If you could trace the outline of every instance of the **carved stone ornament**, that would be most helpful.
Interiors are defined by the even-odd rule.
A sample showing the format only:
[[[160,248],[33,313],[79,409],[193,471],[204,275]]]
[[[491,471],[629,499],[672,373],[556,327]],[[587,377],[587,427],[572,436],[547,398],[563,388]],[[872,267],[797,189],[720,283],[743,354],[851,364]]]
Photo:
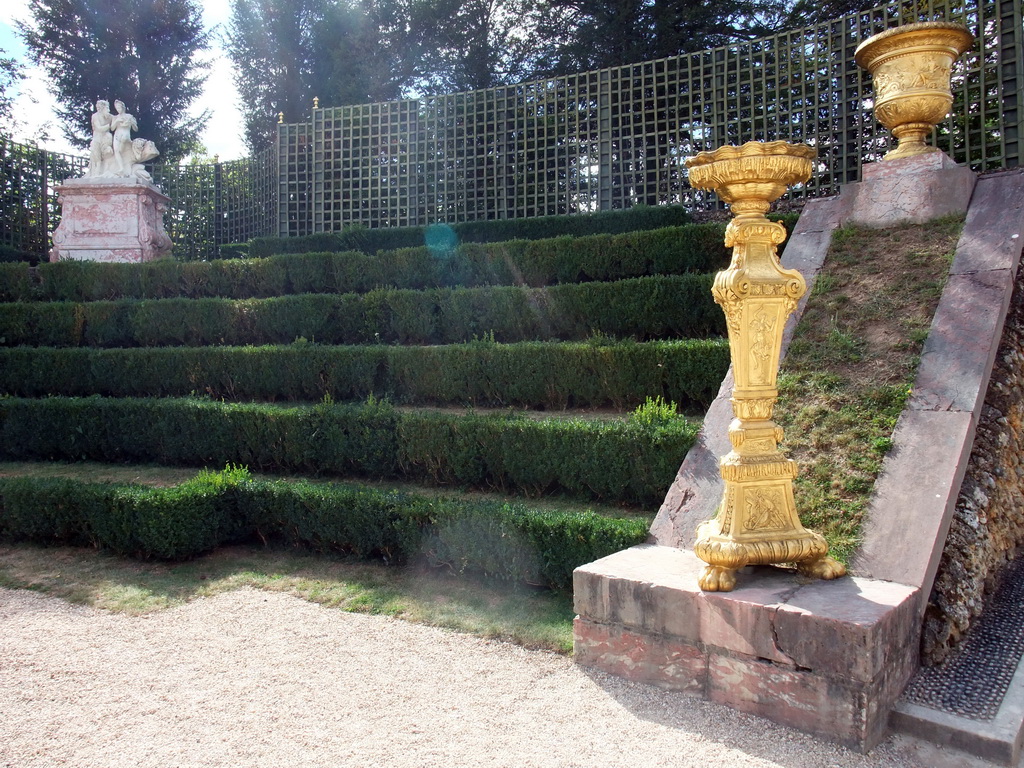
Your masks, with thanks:
[[[952,64],[974,44],[974,37],[964,25],[944,22],[924,22],[895,28],[870,37],[859,45],[855,52],[855,63],[871,72],[876,99],[873,114],[898,140],[898,147],[886,154],[883,161],[939,151],[925,143],[933,128],[948,115],[953,99],[950,87]]]
[[[797,474],[796,463],[783,457],[778,448],[783,430],[771,419],[777,396],[777,377],[784,325],[807,287],[799,271],[782,269],[776,248],[787,237],[783,225],[768,221],[764,215],[790,185],[809,181],[816,152],[812,147],[779,142],[749,142],[740,147],[725,147],[686,159],[691,187],[714,190],[731,208],[735,217],[728,226],[725,241],[734,250],[729,268],[717,274],[712,293],[726,314],[735,383],[731,400],[735,417],[728,431],[733,450],[719,461],[725,489],[717,516],[699,526],[694,552],[707,563],[698,583],[706,591],[731,591],[735,585],[735,572],[746,565],[794,563],[804,574],[829,579],[844,575],[846,567],[829,557],[825,538],[801,526],[793,497],[792,482]]]
[[[131,132],[139,130],[134,116],[127,112],[124,103],[119,100],[115,101],[115,113],[111,114],[107,100],[98,100],[91,118],[93,135],[91,140],[89,162],[83,178],[90,179],[114,179],[116,184],[125,179],[140,179],[145,182],[151,182],[152,178],[142,165],[158,156],[159,152],[152,141],[139,138],[131,139]]]

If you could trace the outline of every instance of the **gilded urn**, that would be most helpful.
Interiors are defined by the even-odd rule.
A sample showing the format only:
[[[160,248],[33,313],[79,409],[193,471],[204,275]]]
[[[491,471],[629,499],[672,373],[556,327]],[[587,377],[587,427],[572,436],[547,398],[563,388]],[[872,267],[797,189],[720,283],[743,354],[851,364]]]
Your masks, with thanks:
[[[795,505],[792,483],[797,474],[796,464],[777,450],[783,431],[771,418],[777,397],[777,376],[784,326],[807,287],[800,271],[782,268],[776,248],[787,237],[783,225],[767,220],[764,214],[789,186],[810,180],[816,155],[814,147],[777,141],[767,143],[749,142],[739,147],[724,147],[686,159],[691,187],[714,190],[730,206],[735,217],[726,229],[726,245],[734,250],[729,268],[717,274],[711,293],[726,315],[734,382],[731,401],[735,418],[728,428],[732,450],[718,462],[725,487],[717,515],[699,527],[693,552],[708,564],[698,579],[701,590],[729,591],[736,585],[736,572],[747,565],[793,563],[806,575],[830,579],[846,573],[843,566],[828,556],[828,546],[823,537],[802,527]]]
[[[739,147],[723,146],[712,152],[703,152],[686,160],[690,183],[694,188],[713,189],[737,217],[761,217],[770,209],[771,203],[783,195],[790,185],[808,181],[812,173],[812,164],[817,152],[810,146],[777,141],[767,143],[750,141]]]
[[[973,45],[974,37],[963,24],[945,22],[922,22],[894,28],[870,37],[859,45],[855,52],[855,63],[871,73],[875,94],[874,116],[898,139],[898,147],[885,155],[884,160],[903,158],[939,150],[926,144],[926,136],[948,115],[953,99],[950,86],[952,64]]]

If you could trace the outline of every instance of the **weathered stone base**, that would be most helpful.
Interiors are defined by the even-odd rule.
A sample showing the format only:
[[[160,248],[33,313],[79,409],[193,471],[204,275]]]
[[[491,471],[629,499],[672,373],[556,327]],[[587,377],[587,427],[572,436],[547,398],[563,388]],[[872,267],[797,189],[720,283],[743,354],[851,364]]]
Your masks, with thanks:
[[[696,585],[703,563],[690,551],[646,544],[620,552],[577,569],[574,575],[575,610],[574,649],[577,662],[630,679],[691,693],[867,752],[884,735],[889,712],[917,665],[920,618],[917,590],[903,585],[851,577],[832,582],[803,579],[791,571],[760,566],[756,578],[743,578],[733,593],[703,593]]]
[[[968,168],[959,166],[941,150],[905,158],[874,163],[863,166],[863,182],[842,186],[841,198],[848,211],[846,221],[850,223],[882,228],[906,222],[923,223],[948,214],[962,214],[967,210],[977,176]]]
[[[97,179],[71,179],[57,188],[62,208],[62,219],[54,232],[50,260],[70,259],[109,262],[137,262],[148,261],[170,255],[172,242],[164,229],[163,215],[171,201],[154,186],[138,179]]]

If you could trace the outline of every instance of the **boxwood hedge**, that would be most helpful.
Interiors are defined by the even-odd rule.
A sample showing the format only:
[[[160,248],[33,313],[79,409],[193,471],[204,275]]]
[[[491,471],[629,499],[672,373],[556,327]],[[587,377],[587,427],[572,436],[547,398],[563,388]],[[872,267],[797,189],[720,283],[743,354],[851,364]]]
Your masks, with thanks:
[[[90,301],[124,299],[205,298],[259,298],[307,293],[363,293],[382,287],[416,289],[510,285],[540,286],[661,275],[708,272],[724,268],[729,258],[723,243],[724,224],[701,224],[622,234],[485,244],[466,243],[448,248],[422,246],[389,251],[372,256],[357,252],[319,252],[254,259],[205,262],[158,261],[140,264],[121,264],[80,261],[44,263],[33,269],[26,264],[0,264],[0,301]]]
[[[620,338],[650,339],[722,336],[725,332],[724,315],[711,298],[711,274],[650,277],[539,288],[503,287],[417,290],[382,289],[363,294],[308,294],[262,299],[184,299],[75,302],[17,302],[0,304],[0,346],[110,347],[286,344],[300,339],[329,344],[395,343],[400,344],[450,344],[486,338],[501,342],[533,340],[583,340],[597,333]]]
[[[52,395],[159,396],[207,395],[215,399],[273,401],[361,400],[373,395],[408,404],[514,406],[540,409],[613,406],[620,409],[638,406],[649,396],[660,396],[687,409],[707,407],[716,394],[729,364],[728,343],[721,339],[611,343],[585,342],[523,342],[515,344],[480,342],[453,345],[404,347],[387,345],[335,346],[304,344],[251,347],[182,347],[111,349],[32,347],[0,348],[0,393],[28,397]]]
[[[581,214],[478,221],[408,227],[368,228],[353,226],[339,232],[321,233],[299,237],[278,238],[274,237],[256,238],[249,243],[248,255],[256,258],[285,253],[304,253],[329,250],[357,250],[370,254],[380,251],[451,241],[485,243],[521,239],[531,240],[567,236],[584,236],[598,234],[612,234],[682,225],[692,221],[689,213],[681,206],[636,206],[632,208]]]
[[[428,484],[489,488],[525,495],[559,492],[586,499],[651,506],[659,504],[696,435],[696,425],[680,417],[654,424],[638,420],[531,419],[519,414],[482,415],[398,410],[386,402],[283,407],[269,404],[227,403],[191,398],[92,398],[53,397],[42,399],[0,398],[0,457],[11,459],[79,460],[200,466],[233,463],[264,471],[401,479]]]
[[[95,483],[64,479],[0,478],[0,540],[102,547],[132,557],[180,560],[203,554],[222,544],[256,538],[322,552],[403,563],[422,558],[433,565],[556,588],[570,587],[573,568],[646,540],[647,521],[635,518],[607,518],[591,512],[546,512],[515,504],[421,496],[348,484],[253,480],[245,470],[229,469],[223,472],[202,472],[194,479],[171,489]]]

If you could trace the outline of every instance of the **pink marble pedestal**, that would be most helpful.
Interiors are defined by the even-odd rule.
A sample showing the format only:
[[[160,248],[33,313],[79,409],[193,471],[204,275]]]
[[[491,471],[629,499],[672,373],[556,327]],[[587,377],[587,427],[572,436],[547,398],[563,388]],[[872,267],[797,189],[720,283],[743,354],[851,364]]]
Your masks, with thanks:
[[[171,201],[153,185],[137,178],[82,178],[68,180],[56,189],[63,209],[61,221],[54,233],[50,261],[69,259],[109,262],[137,262],[148,261],[170,255],[172,243],[163,226],[163,215]]]
[[[966,213],[977,177],[969,168],[959,166],[941,150],[910,157],[873,163],[863,166],[863,182],[842,186],[841,199],[847,210],[846,222],[872,227],[888,227],[906,223],[923,223],[945,215]]]

